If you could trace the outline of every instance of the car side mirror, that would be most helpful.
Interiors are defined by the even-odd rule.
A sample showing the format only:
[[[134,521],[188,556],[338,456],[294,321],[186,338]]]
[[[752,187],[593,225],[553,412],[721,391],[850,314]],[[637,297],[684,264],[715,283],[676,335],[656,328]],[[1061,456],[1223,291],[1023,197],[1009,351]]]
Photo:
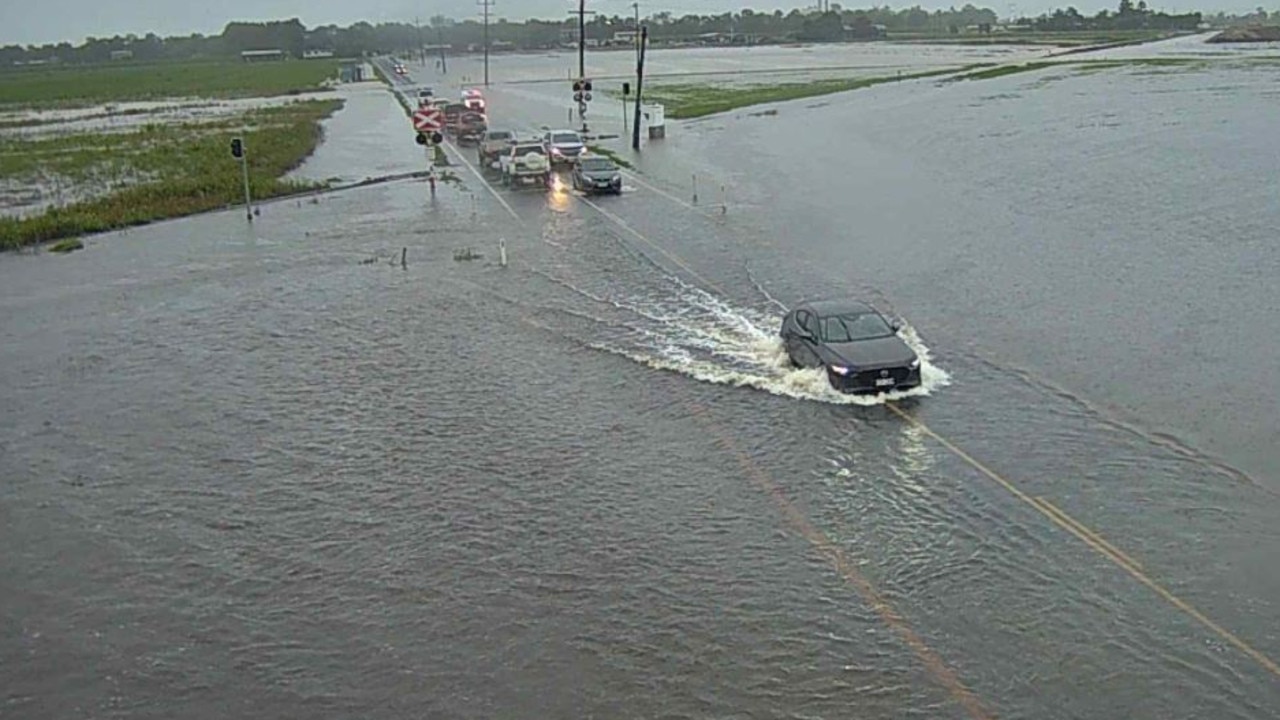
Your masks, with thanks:
[[[896,333],[901,331],[903,326],[901,322],[897,320],[893,320],[889,322],[890,328]]]

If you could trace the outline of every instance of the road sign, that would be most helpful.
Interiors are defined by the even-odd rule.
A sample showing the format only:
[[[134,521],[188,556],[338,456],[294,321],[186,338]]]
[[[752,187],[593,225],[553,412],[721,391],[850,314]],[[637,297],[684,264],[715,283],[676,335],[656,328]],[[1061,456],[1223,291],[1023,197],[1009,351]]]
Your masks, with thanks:
[[[420,131],[437,131],[442,129],[444,122],[442,109],[438,108],[427,107],[418,109],[413,115],[413,122],[414,128]]]

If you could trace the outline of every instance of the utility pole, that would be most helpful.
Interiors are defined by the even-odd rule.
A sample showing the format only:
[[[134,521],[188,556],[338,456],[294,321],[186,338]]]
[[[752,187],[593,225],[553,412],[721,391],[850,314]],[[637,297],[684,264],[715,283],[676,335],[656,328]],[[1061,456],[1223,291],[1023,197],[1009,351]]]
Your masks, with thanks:
[[[640,134],[643,70],[645,47],[647,40],[647,26],[640,28],[640,50],[637,62],[637,78],[635,108],[634,120],[632,130],[633,134],[632,141],[633,150],[639,151],[640,145]]]
[[[585,0],[579,0],[579,7],[577,11],[579,31],[579,64],[578,81],[582,82],[586,81],[585,64],[585,15],[596,13],[592,11],[586,11],[585,6]],[[583,87],[583,100],[579,100],[578,105],[579,115],[582,121],[582,131],[585,135],[588,131],[586,120],[587,105],[585,101],[588,97],[586,88]]]
[[[635,36],[635,46],[637,61],[639,63],[640,51],[640,14],[638,1],[631,4],[635,14],[635,20],[633,28]]]
[[[585,0],[579,0],[579,8],[578,12],[579,20],[579,69],[578,78],[585,78],[585,17],[586,13],[585,6]]]
[[[489,38],[489,23],[490,7],[494,4],[494,0],[477,0],[478,4],[482,6],[483,10],[483,29],[484,63],[484,84],[486,88],[490,85],[489,77],[489,51],[490,47]]]
[[[440,61],[442,74],[447,74],[447,59],[444,40],[443,31],[441,27],[437,26],[437,30],[438,42],[440,46]]]
[[[415,16],[415,26],[417,34],[417,48],[418,52],[416,54],[419,60],[425,64],[425,60],[426,60],[421,26],[419,17]]]

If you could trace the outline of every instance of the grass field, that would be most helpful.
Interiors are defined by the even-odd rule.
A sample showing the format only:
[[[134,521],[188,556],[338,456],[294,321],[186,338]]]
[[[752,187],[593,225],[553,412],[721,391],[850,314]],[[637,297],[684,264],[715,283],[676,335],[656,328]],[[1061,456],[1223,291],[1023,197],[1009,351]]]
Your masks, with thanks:
[[[250,63],[234,61],[214,61],[48,68],[22,68],[0,72],[0,110],[70,108],[128,101],[151,101],[176,98],[225,98],[277,96],[319,90],[325,80],[337,76],[338,63],[332,60],[299,60],[295,61]]]
[[[841,78],[769,85],[732,87],[720,85],[688,84],[656,85],[645,90],[645,101],[664,104],[666,115],[673,119],[695,118],[749,106],[818,96],[858,89],[889,82],[947,75],[971,69],[976,66],[961,68],[948,68],[901,75],[863,78]]]
[[[102,196],[51,209],[42,215],[22,219],[0,218],[0,249],[12,249],[30,244],[110,230],[220,208],[244,201],[238,161],[230,156],[229,145],[232,136],[243,137],[248,153],[252,194],[259,199],[308,190],[319,186],[279,179],[309,156],[323,136],[318,122],[341,108],[342,100],[304,101],[252,111],[236,118],[200,124],[150,125],[131,133],[90,133],[33,141],[0,141],[0,177],[10,181],[40,183],[42,178],[65,178],[72,183],[92,183]]]

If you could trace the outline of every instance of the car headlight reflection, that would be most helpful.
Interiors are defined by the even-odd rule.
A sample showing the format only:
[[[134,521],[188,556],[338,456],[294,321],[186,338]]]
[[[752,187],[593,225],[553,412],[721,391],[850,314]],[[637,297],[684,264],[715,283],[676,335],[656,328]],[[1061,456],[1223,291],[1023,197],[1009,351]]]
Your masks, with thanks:
[[[830,365],[830,370],[836,374],[844,376],[849,374],[852,369],[846,366]]]
[[[919,369],[921,365],[921,360],[917,357],[910,363],[909,368],[913,370]]]

